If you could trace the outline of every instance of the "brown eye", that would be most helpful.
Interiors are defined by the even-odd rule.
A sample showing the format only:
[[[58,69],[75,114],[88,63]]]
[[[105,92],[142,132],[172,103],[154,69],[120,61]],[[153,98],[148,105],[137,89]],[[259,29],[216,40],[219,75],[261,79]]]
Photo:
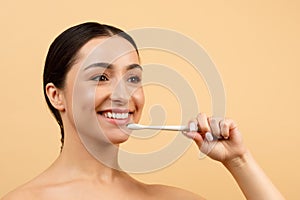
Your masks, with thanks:
[[[107,76],[103,74],[102,75],[94,76],[96,77],[92,78],[92,80],[100,82],[101,81],[108,81],[109,80]]]

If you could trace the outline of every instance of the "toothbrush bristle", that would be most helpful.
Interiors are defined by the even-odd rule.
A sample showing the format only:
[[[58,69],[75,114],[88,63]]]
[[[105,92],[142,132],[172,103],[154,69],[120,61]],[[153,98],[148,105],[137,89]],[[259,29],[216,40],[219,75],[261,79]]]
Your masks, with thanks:
[[[135,129],[139,129],[138,125],[136,124],[131,123],[126,125],[128,127],[126,128]]]

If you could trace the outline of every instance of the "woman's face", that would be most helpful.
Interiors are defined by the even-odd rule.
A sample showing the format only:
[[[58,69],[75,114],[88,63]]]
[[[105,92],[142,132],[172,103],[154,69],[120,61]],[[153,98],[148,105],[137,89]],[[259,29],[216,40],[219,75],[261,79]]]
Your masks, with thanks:
[[[120,37],[99,37],[91,40],[82,47],[77,55],[75,63],[67,75],[65,88],[63,89],[66,108],[63,119],[64,127],[68,123],[79,135],[84,142],[94,141],[118,144],[127,140],[130,132],[126,127],[126,124],[139,121],[144,103],[144,97],[142,85],[142,69],[139,63],[139,58],[137,53],[133,46],[126,40]]]

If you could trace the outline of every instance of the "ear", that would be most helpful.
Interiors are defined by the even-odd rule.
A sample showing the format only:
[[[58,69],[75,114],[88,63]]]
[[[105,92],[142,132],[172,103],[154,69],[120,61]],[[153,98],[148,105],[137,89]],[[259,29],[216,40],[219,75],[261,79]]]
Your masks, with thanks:
[[[63,102],[64,98],[62,91],[58,88],[52,83],[48,83],[45,88],[47,96],[49,100],[53,107],[57,109],[59,111],[64,111],[65,109],[64,100]]]

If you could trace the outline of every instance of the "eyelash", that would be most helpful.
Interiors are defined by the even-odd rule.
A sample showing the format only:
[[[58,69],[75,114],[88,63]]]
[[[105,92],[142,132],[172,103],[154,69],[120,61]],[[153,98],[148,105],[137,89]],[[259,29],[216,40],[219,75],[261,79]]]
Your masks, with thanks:
[[[92,78],[91,80],[100,82],[109,81],[109,79],[107,75],[105,74],[100,74],[102,75],[98,75]],[[128,78],[127,81],[131,83],[135,83],[136,84],[141,82],[141,78],[138,76],[132,76]]]
[[[109,80],[106,74],[100,74],[102,75],[98,75],[92,78],[91,80],[98,81],[99,82],[108,81]]]
[[[136,84],[141,82],[141,78],[138,76],[132,76],[128,79],[126,80],[131,83],[135,83]]]

